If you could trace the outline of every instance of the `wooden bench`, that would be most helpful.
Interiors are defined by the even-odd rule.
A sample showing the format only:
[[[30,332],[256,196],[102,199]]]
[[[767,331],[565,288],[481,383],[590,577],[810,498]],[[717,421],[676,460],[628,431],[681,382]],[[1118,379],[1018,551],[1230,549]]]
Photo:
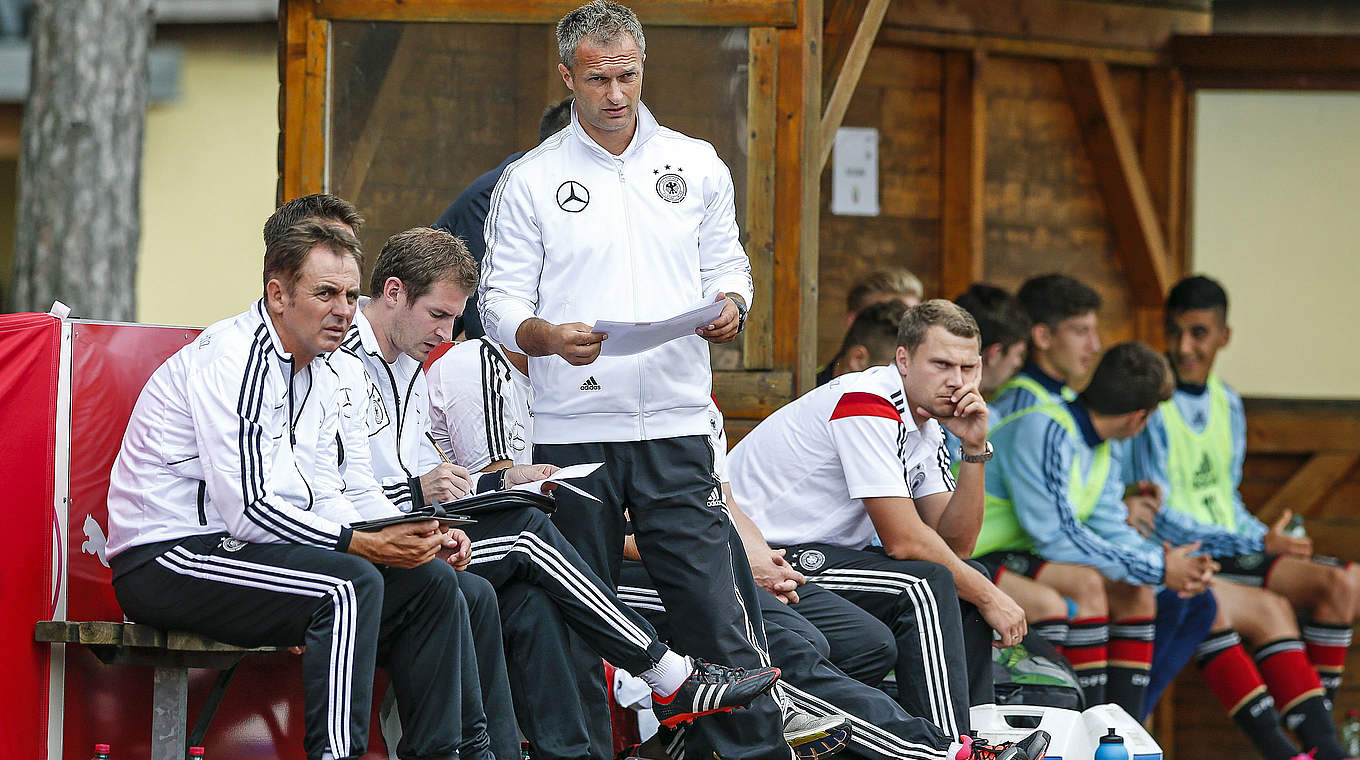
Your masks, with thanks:
[[[35,624],[35,641],[86,646],[105,664],[147,666],[153,668],[153,703],[151,760],[184,760],[189,746],[200,745],[239,662],[248,654],[280,652],[279,647],[243,648],[222,643],[200,635],[183,631],[164,631],[147,625],[119,622],[42,621]],[[188,720],[188,668],[205,668],[219,671],[218,677],[191,732],[186,735]]]

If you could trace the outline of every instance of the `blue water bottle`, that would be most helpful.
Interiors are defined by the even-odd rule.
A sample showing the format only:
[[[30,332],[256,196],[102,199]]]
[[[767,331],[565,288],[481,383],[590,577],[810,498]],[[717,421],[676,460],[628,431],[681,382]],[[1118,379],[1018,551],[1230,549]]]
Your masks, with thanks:
[[[1123,738],[1117,734],[1115,728],[1108,728],[1108,734],[1099,738],[1099,744],[1093,760],[1129,760],[1129,755],[1125,747]]]

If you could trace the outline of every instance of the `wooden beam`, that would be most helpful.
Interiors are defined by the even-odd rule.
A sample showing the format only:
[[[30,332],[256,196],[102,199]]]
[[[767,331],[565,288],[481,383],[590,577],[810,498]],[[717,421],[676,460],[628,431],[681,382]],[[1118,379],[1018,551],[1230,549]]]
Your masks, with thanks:
[[[775,368],[795,372],[799,363],[800,335],[800,315],[804,307],[801,284],[800,249],[804,219],[802,214],[801,173],[804,124],[812,120],[812,111],[805,109],[803,81],[806,59],[801,47],[801,31],[780,29],[776,33],[777,57],[777,112],[776,135],[774,256],[773,290],[774,324],[773,344]]]
[[[388,0],[315,0],[317,17],[332,20],[442,22],[556,24],[561,17],[581,4],[579,0],[521,0],[511,3],[500,0],[403,0],[399,3]],[[629,5],[646,25],[709,26],[758,26],[793,27],[800,16],[796,0],[643,0],[632,0]]]
[[[1098,45],[1024,39],[990,35],[885,26],[880,31],[878,42],[882,44],[948,50],[976,51],[1009,56],[1063,60],[1069,59],[1100,60],[1115,64],[1150,67],[1167,65],[1168,56],[1161,51],[1108,47]]]
[[[834,146],[835,133],[840,127],[863,70],[889,4],[888,0],[869,0],[846,54],[845,62],[836,78],[818,129],[817,151],[809,155],[818,156],[817,171],[825,166]]]
[[[1318,452],[1305,463],[1255,515],[1268,524],[1277,519],[1285,509],[1291,509],[1296,514],[1307,517],[1312,511],[1355,467],[1360,460],[1360,452]]]
[[[1201,0],[1191,7],[1186,3],[1171,4],[1127,0],[1010,0],[894,0],[884,27],[1007,38],[1026,41],[1073,44],[1143,51],[1161,51],[1173,35],[1211,32],[1211,14],[1208,0]]]
[[[339,176],[339,182],[332,182],[329,189],[358,206],[362,206],[361,198],[364,184],[391,117],[398,112],[398,104],[403,95],[402,89],[406,83],[419,55],[421,27],[412,25],[401,25],[399,34],[365,120],[354,141],[347,164]]]
[[[278,204],[305,194],[323,191],[326,164],[325,145],[325,100],[329,23],[316,19],[311,0],[288,0],[280,8],[280,119]]]
[[[1060,64],[1080,133],[1083,138],[1115,235],[1117,253],[1128,275],[1133,304],[1152,307],[1160,305],[1171,283],[1164,234],[1151,198],[1131,132],[1124,118],[1108,67],[1102,61],[1065,61]]]
[[[820,103],[821,74],[820,47],[822,16],[821,0],[809,0],[799,5],[799,26],[795,29],[777,31],[778,61],[778,111],[776,173],[774,367],[794,372],[796,393],[811,388],[815,380],[817,317],[818,242],[820,209],[820,166],[815,160],[819,147],[816,103]]]
[[[1141,164],[1152,204],[1162,225],[1171,279],[1178,279],[1182,270],[1181,247],[1178,234],[1182,205],[1180,196],[1185,157],[1184,142],[1185,91],[1180,76],[1173,68],[1152,68],[1143,73],[1143,84]]]
[[[0,107],[0,160],[16,160],[20,154],[22,119],[24,106],[20,103],[2,103]]]
[[[802,38],[800,49],[803,60],[801,65],[805,78],[802,82],[802,99],[805,109],[814,116],[803,121],[800,156],[800,212],[804,220],[800,229],[799,256],[799,286],[802,306],[798,318],[799,351],[795,377],[795,394],[800,395],[814,387],[817,361],[820,204],[821,177],[825,154],[820,161],[806,159],[817,156],[824,143],[822,139],[826,125],[823,120],[819,131],[816,106],[821,102],[821,58],[823,11],[823,0],[802,0],[799,5],[798,23]],[[853,76],[856,84],[862,67],[862,62]],[[837,127],[844,113],[843,108],[835,120]],[[850,71],[848,64],[842,78]]]
[[[1180,76],[1173,69],[1157,67],[1148,69],[1142,74],[1142,138],[1140,156],[1143,173],[1166,247],[1169,281],[1178,280],[1184,270],[1182,218],[1185,160],[1184,140],[1185,92]],[[1134,337],[1160,350],[1164,345],[1163,308],[1160,302],[1155,305],[1140,304],[1134,307]]]
[[[1210,35],[1176,35],[1171,38],[1169,47],[1172,63],[1179,68],[1201,70],[1311,73],[1360,72],[1360,37],[1349,35],[1247,35],[1214,34]]]
[[[713,376],[713,391],[724,417],[743,419],[763,419],[789,401],[793,393],[793,373],[785,371],[758,372],[754,371],[714,371]]]
[[[983,74],[986,58],[984,53],[950,51],[943,53],[942,92],[942,149],[940,294],[948,299],[956,296],[983,277],[985,150],[986,98]]]
[[[743,337],[742,363],[746,369],[771,369],[774,365],[774,244],[776,177],[776,127],[778,119],[776,82],[777,76],[777,53],[776,32],[772,27],[752,28],[748,38],[748,98],[747,113],[748,135],[746,211],[746,249],[750,260],[755,291]]]
[[[1326,451],[1360,452],[1360,401],[1316,401],[1261,399],[1245,399],[1244,404],[1247,421],[1247,448],[1250,453],[1293,454]]]
[[[1183,78],[1190,89],[1276,90],[1295,91],[1360,91],[1360,71],[1350,70],[1331,72],[1295,72],[1287,71],[1277,72],[1218,69],[1187,69],[1181,69]]]
[[[860,21],[864,16],[868,0],[835,0],[828,13],[823,33],[823,81],[835,81],[847,55]]]

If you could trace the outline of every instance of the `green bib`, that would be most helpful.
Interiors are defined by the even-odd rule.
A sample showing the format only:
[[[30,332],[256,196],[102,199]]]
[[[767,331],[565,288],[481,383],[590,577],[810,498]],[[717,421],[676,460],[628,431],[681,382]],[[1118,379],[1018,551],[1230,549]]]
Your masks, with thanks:
[[[1215,375],[1209,378],[1210,412],[1208,423],[1202,432],[1195,432],[1184,419],[1173,400],[1161,402],[1160,409],[1168,437],[1167,473],[1171,492],[1166,497],[1166,505],[1190,516],[1202,523],[1216,525],[1231,531],[1236,529],[1236,517],[1234,507],[1234,487],[1231,476],[1231,464],[1233,452],[1229,399],[1225,388]]]
[[[1077,393],[1064,384],[1056,397],[1036,379],[1028,375],[1021,373],[1014,376],[1000,387],[997,392],[997,397],[1014,388],[1018,388],[1028,391],[1043,403],[1055,403],[1059,401],[1070,402],[1076,399]]]
[[[1030,551],[1033,547],[1032,540],[1021,525],[1011,500],[993,495],[989,490],[985,498],[984,522],[980,531],[973,557],[999,551]],[[1084,523],[1096,508],[1110,473],[1111,455],[1109,442],[1102,442],[1095,449],[1088,469],[1084,473],[1080,461],[1074,460],[1071,465],[1067,483],[1067,495],[1078,520]],[[1009,416],[997,428],[1010,424],[1026,414],[1042,414],[1058,422],[1074,437],[1080,436],[1076,421],[1064,404],[1044,404],[1026,409]]]

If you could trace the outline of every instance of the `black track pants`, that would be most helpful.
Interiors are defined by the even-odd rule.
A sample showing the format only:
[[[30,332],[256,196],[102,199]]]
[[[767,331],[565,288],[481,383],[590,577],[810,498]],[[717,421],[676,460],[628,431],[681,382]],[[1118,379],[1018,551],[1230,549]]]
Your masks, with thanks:
[[[467,618],[460,610],[458,574],[444,563],[432,562],[410,570],[380,568],[359,557],[330,550],[287,544],[244,544],[233,550],[224,549],[223,534],[187,538],[154,559],[120,576],[113,585],[121,606],[131,619],[161,628],[190,630],[238,646],[307,646],[302,662],[305,703],[305,751],[309,760],[318,760],[325,751],[338,759],[361,757],[367,749],[373,670],[376,663],[390,667],[404,731],[398,755],[413,760],[454,758],[462,741],[459,690],[460,642],[467,641]]]

